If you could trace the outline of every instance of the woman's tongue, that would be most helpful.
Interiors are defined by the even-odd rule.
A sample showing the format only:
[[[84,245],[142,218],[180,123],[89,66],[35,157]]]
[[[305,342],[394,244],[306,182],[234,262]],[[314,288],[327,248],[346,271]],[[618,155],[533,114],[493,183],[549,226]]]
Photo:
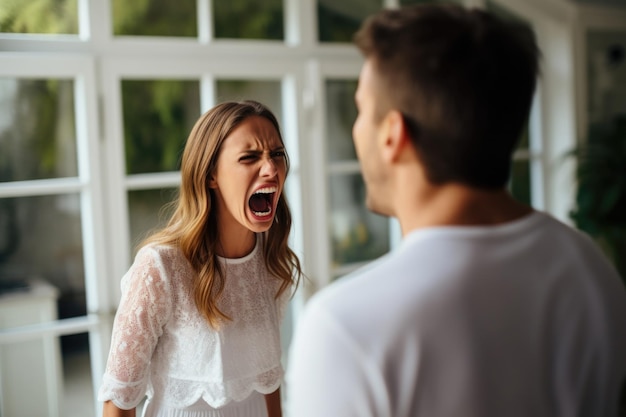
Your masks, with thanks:
[[[249,202],[249,206],[252,211],[258,213],[267,213],[270,209],[270,205],[269,200],[265,194],[255,194],[251,196]]]

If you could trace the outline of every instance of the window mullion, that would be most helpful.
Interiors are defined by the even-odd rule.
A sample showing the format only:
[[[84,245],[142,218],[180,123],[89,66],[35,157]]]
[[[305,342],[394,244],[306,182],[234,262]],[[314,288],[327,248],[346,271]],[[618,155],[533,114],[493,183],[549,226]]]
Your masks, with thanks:
[[[212,0],[197,0],[197,12],[198,34],[198,38],[199,42],[203,44],[207,44],[211,42],[214,38],[213,13]]]

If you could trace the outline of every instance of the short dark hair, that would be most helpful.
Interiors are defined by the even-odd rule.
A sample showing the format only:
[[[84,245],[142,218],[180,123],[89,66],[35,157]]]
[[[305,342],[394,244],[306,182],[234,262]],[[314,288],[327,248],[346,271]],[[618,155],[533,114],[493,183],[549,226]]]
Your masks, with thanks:
[[[509,179],[512,155],[528,120],[537,79],[540,54],[532,28],[519,22],[501,19],[486,11],[445,4],[425,4],[395,9],[386,9],[368,18],[353,39],[365,57],[373,62],[378,83],[377,89],[379,114],[394,109],[401,112],[410,130],[413,142],[425,167],[429,181],[437,184],[456,182],[479,188],[495,189],[505,186]]]

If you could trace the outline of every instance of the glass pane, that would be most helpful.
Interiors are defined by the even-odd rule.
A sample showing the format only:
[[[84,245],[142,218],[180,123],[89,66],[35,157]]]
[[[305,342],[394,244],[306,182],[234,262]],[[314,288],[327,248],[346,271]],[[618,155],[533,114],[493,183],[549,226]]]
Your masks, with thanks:
[[[7,1],[0,1],[0,32],[9,33],[42,34],[78,34],[78,11],[77,0],[35,0]]]
[[[521,150],[528,150],[529,148],[529,142],[530,138],[529,129],[528,123],[525,127],[518,144],[518,149]]]
[[[357,86],[357,81],[347,80],[328,80],[326,83],[326,116],[327,130],[326,134],[327,140],[327,157],[330,162],[341,160],[352,160],[357,159],[352,137],[352,127],[357,116],[357,112],[354,100],[354,96]]]
[[[5,198],[0,199],[0,305],[13,305],[15,309],[23,312],[9,322],[16,326],[26,324],[31,314],[42,320],[80,316],[86,314],[86,304],[82,247],[80,201],[78,194],[33,197]],[[55,310],[44,316],[36,313],[27,306],[43,298],[47,298]]]
[[[353,35],[358,29],[365,18],[381,9],[382,5],[382,0],[317,0],[319,41],[324,42],[347,42],[351,43]]]
[[[44,80],[8,78],[0,77],[0,182],[78,176],[77,162],[73,80],[60,80],[56,79]]]
[[[92,373],[91,371],[89,337],[89,333],[82,333],[80,334],[62,336],[61,341],[63,388],[62,402],[60,406],[62,412],[61,415],[65,417],[76,417],[93,415],[96,408],[94,396]]]
[[[282,40],[284,36],[283,0],[217,0],[213,1],[215,34],[215,38],[248,39],[259,39]]]
[[[492,0],[487,0],[486,7],[487,10],[502,18],[507,19],[518,21],[522,23],[529,24],[530,26],[530,23],[504,6],[501,5]]]
[[[197,19],[196,0],[179,0],[175,1],[165,0],[146,0],[140,1],[112,0],[112,7],[113,31],[115,35],[191,37],[197,37]]]
[[[172,188],[165,189],[137,190],[128,192],[130,224],[131,243],[133,254],[137,246],[151,232],[155,229],[164,226],[168,221],[172,213],[173,207],[165,205],[174,200],[178,189]]]
[[[59,399],[63,391],[60,346],[58,337],[50,336],[43,337],[14,344],[0,345],[0,391],[3,415],[10,416],[56,416],[60,415]],[[49,312],[55,308],[54,300],[37,297],[33,297],[29,302],[18,305],[11,304],[7,305],[0,304],[2,327],[8,324],[8,328],[14,324],[9,321],[15,316],[21,314],[18,310],[22,312],[33,311],[32,315],[40,313],[44,320],[48,319]],[[5,313],[10,317],[5,319]]]
[[[400,0],[400,5],[403,6],[420,4],[435,3],[445,2],[449,3],[453,3],[462,4],[462,0]]]
[[[588,31],[586,35],[587,49],[586,63],[587,69],[586,84],[589,99],[586,104],[590,122],[597,126],[612,126],[618,118],[626,116],[626,30],[593,29]]]
[[[330,234],[332,238],[332,246],[333,250],[332,257],[334,266],[339,266],[350,263],[372,260],[388,252],[390,248],[389,241],[389,223],[387,218],[372,213],[364,206],[365,198],[365,186],[360,174],[334,175],[329,181],[331,215]]]
[[[282,90],[280,81],[263,81],[241,80],[219,80],[217,83],[217,102],[232,101],[238,101],[250,99],[258,101],[269,107],[281,124],[281,129],[283,124],[282,111]]]
[[[59,337],[53,336],[42,336],[32,340],[0,346],[0,395],[3,401],[2,410],[9,416],[53,416],[78,417],[94,415],[95,405],[90,359],[89,339],[87,333]],[[48,309],[54,309],[54,304],[43,298],[35,299],[29,304],[30,308],[45,316]],[[1,317],[6,313],[14,315],[13,306],[0,305]]]
[[[184,144],[193,126],[200,115],[199,81],[163,80],[122,80],[122,92],[126,161],[126,170],[128,174],[173,171],[178,170]]]
[[[510,187],[512,195],[519,201],[532,206],[531,191],[530,162],[527,160],[518,160],[513,162],[512,170],[511,183]]]

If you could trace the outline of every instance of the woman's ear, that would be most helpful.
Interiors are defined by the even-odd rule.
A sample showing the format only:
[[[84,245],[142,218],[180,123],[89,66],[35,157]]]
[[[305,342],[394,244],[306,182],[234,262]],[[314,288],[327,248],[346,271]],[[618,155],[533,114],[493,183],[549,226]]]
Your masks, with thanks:
[[[218,188],[218,186],[217,181],[214,174],[209,177],[209,180],[208,184],[209,188],[214,189]]]

